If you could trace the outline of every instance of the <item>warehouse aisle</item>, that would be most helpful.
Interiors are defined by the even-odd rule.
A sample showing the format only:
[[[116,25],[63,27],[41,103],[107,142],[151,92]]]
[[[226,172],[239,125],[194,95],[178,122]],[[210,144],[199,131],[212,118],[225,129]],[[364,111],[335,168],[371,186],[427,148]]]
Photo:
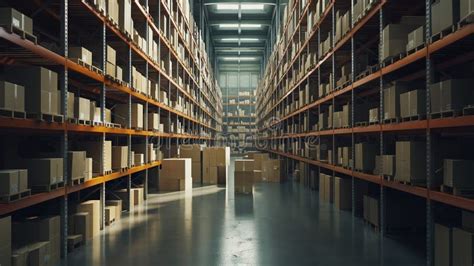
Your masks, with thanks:
[[[303,188],[298,184],[287,183],[282,185],[276,184],[259,184],[254,187],[254,196],[236,195],[234,200],[227,197],[224,189],[213,187],[195,189],[193,197],[186,197],[182,194],[152,195],[145,207],[107,229],[102,236],[86,246],[69,255],[68,265],[218,265],[234,265],[238,264],[259,265],[402,265],[425,265],[423,255],[416,254],[407,246],[390,239],[385,239],[382,246],[379,235],[363,224],[362,219],[353,219],[351,213],[334,210],[331,205],[323,204],[319,205],[317,193]]]

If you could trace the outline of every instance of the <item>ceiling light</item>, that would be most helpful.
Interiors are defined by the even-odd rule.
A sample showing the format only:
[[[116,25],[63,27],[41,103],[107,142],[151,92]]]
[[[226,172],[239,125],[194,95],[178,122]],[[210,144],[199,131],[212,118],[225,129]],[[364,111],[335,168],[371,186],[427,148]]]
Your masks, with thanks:
[[[217,10],[237,10],[239,9],[239,5],[237,4],[217,4],[216,6]]]
[[[257,38],[256,38],[222,38],[221,41],[228,42],[257,42],[261,40]]]
[[[219,28],[238,28],[239,26],[239,24],[219,24]]]
[[[236,42],[240,41],[239,40],[238,38],[222,38],[221,41]]]
[[[255,57],[223,57],[223,60],[228,61],[253,61],[258,59]]]
[[[264,4],[241,4],[241,9],[244,10],[263,10],[264,8]]]
[[[242,28],[250,29],[261,28],[262,25],[260,24],[242,24],[240,25],[241,27]]]

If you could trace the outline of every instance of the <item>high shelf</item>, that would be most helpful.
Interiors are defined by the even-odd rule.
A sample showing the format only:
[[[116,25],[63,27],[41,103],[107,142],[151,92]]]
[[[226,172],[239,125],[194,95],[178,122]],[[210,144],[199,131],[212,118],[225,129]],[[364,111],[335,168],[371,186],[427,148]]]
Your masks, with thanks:
[[[257,124],[259,147],[285,160],[290,167],[298,162],[305,165],[307,175],[304,182],[312,188],[317,188],[320,173],[352,179],[352,210],[354,215],[361,216],[357,206],[358,184],[362,181],[367,182],[380,202],[380,230],[384,235],[387,222],[385,218],[391,210],[385,207],[393,190],[426,202],[426,242],[427,265],[432,265],[433,259],[434,223],[446,208],[458,211],[474,211],[474,200],[466,195],[443,189],[439,181],[443,160],[452,156],[441,147],[441,143],[455,144],[449,149],[458,149],[461,159],[473,159],[467,155],[472,148],[471,140],[474,124],[473,101],[465,101],[464,106],[438,111],[433,105],[435,88],[440,81],[472,78],[474,25],[461,15],[451,26],[439,29],[432,26],[431,20],[441,20],[432,11],[432,1],[385,1],[351,1],[332,0],[298,0],[290,2],[285,11],[282,25],[278,25],[279,35],[268,58],[264,75],[257,89]],[[419,164],[423,167],[426,178],[423,182],[399,182],[396,178],[367,170],[355,169],[357,143],[370,143],[376,147],[375,155],[395,155],[395,144],[404,141],[423,143]],[[417,89],[420,96],[416,114],[399,116],[399,106],[389,106],[394,101],[388,91],[392,86],[411,86],[407,91]],[[412,25],[406,21],[417,21],[418,25],[407,33],[419,28],[413,45],[394,53],[396,44],[391,43],[390,32],[400,24]],[[347,148],[346,162],[340,162],[345,157],[338,154],[338,149]],[[382,170],[383,165],[381,160],[375,167]]]
[[[144,187],[146,197],[148,190],[148,179],[157,176],[162,157],[173,156],[177,145],[184,143],[206,143],[213,146],[222,130],[222,94],[217,82],[199,30],[194,21],[187,1],[173,0],[126,0],[119,3],[130,5],[134,32],[126,32],[106,11],[104,6],[95,5],[98,1],[66,1],[37,2],[31,1],[5,1],[6,5],[32,18],[34,31],[32,35],[0,25],[1,77],[5,78],[3,69],[18,65],[41,66],[59,74],[60,110],[58,115],[31,118],[28,113],[21,118],[13,117],[7,112],[0,115],[0,129],[3,140],[2,145],[9,145],[7,138],[28,139],[29,143],[35,143],[31,136],[39,136],[36,142],[51,146],[53,151],[59,153],[64,162],[64,184],[48,192],[42,192],[8,203],[0,203],[0,216],[31,214],[61,214],[62,255],[67,256],[67,236],[68,206],[74,202],[98,196],[101,201],[102,227],[104,227],[105,198],[118,188],[125,187],[129,193],[134,186]],[[104,148],[106,140],[128,147],[128,167],[119,171],[98,173],[91,179],[82,183],[74,183],[67,175],[68,151],[81,148],[80,141],[89,141],[93,140],[102,146],[102,160],[96,163],[104,166]],[[68,92],[95,102],[100,110],[97,120],[91,121],[68,118]],[[150,158],[149,149],[145,151],[143,165],[131,165],[132,146],[138,144],[159,146],[162,155],[154,160]],[[118,104],[129,106],[124,125],[107,121],[105,112],[111,110],[112,116]],[[70,57],[70,47],[85,47],[93,53],[91,65]],[[116,51],[117,63],[123,74],[121,79],[111,74],[107,70],[109,47]],[[143,105],[143,127],[132,127],[132,105],[137,103]],[[148,118],[148,113],[157,113],[162,125],[161,129],[150,129]],[[140,84],[136,81],[139,77],[146,81]],[[48,212],[36,213],[43,210],[45,205]],[[157,91],[151,91],[155,84]]]

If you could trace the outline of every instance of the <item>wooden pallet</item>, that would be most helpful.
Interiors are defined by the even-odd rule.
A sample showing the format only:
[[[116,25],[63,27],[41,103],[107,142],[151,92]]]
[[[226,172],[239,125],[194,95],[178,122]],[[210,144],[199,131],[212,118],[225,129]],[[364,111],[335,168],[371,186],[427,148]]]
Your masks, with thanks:
[[[419,50],[423,49],[426,45],[427,44],[423,43],[409,50],[407,50],[406,54],[409,55],[414,53],[418,51]]]
[[[425,120],[426,118],[426,114],[419,114],[417,115],[406,117],[401,118],[401,121],[404,122],[418,120]]]
[[[464,107],[462,113],[464,115],[474,115],[474,106],[471,105],[471,106]]]
[[[32,186],[31,188],[32,192],[36,193],[41,192],[50,192],[54,190],[56,190],[60,188],[64,187],[65,184],[64,181],[58,183],[49,185],[44,185]]]
[[[24,191],[19,193],[8,195],[0,195],[0,203],[9,203],[17,201],[27,197],[31,196],[31,191],[32,190],[28,189]]]
[[[85,68],[90,69],[88,70],[93,71],[93,66],[83,61],[82,59],[78,58],[75,62]]]
[[[114,128],[121,128],[123,127],[119,124],[106,122],[103,124],[107,127]]]
[[[399,123],[400,122],[400,118],[398,117],[394,118],[386,119],[383,120],[384,125],[385,124]]]
[[[82,235],[71,235],[67,237],[67,249],[69,253],[73,251],[78,248],[84,244],[84,240]]]
[[[105,221],[105,224],[108,226],[113,225],[111,224],[115,223],[116,219],[115,218],[109,221]]]
[[[78,119],[77,120],[77,124],[87,126],[91,126],[91,122],[90,120]]]
[[[73,186],[81,184],[85,182],[86,180],[84,177],[82,178],[76,179],[71,181],[71,182]]]
[[[26,118],[26,114],[25,112],[0,109],[0,116],[11,118],[25,119]]]
[[[407,53],[405,52],[403,52],[399,54],[394,56],[390,56],[383,60],[381,64],[382,69],[383,68],[387,66],[391,65],[396,62],[400,60],[405,57],[406,57]]]
[[[369,125],[374,125],[379,124],[379,121],[369,121]]]
[[[54,122],[60,123],[64,123],[64,116],[62,115],[49,114],[41,113],[28,113],[26,116],[27,118],[42,121],[53,123]]]
[[[111,170],[107,170],[109,171],[104,171],[104,175],[109,175],[113,173],[113,171]]]
[[[430,113],[432,114],[430,115],[431,119],[445,118],[452,117],[456,117],[460,116],[463,112],[460,111],[462,110],[450,110],[446,111],[438,112],[434,113]]]
[[[442,30],[438,33],[435,34],[430,37],[430,42],[433,43],[441,39],[454,32],[458,29],[458,24],[454,25],[452,25],[448,27],[447,28]]]
[[[474,23],[474,12],[472,12],[463,18],[461,18],[459,23],[458,24],[458,28],[460,28],[466,25]]]
[[[9,33],[11,34],[13,33],[18,35],[23,39],[29,40],[30,41],[37,45],[37,37],[31,34],[24,31],[23,30],[12,25],[0,25],[1,26]]]
[[[464,197],[469,198],[474,198],[474,189],[453,188],[445,185],[441,185],[440,190],[441,192],[449,194],[456,196]]]
[[[99,121],[92,121],[92,126],[103,126],[104,125],[103,122]]]
[[[142,131],[143,129],[143,127],[132,127],[131,129],[138,131]]]

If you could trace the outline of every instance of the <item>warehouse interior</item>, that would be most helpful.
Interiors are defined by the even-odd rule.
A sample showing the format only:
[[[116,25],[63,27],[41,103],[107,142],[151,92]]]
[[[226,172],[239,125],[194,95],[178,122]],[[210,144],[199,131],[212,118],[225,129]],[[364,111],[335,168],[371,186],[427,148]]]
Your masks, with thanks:
[[[0,0],[0,266],[113,265],[380,265],[474,266],[474,35],[474,0],[76,0]]]

